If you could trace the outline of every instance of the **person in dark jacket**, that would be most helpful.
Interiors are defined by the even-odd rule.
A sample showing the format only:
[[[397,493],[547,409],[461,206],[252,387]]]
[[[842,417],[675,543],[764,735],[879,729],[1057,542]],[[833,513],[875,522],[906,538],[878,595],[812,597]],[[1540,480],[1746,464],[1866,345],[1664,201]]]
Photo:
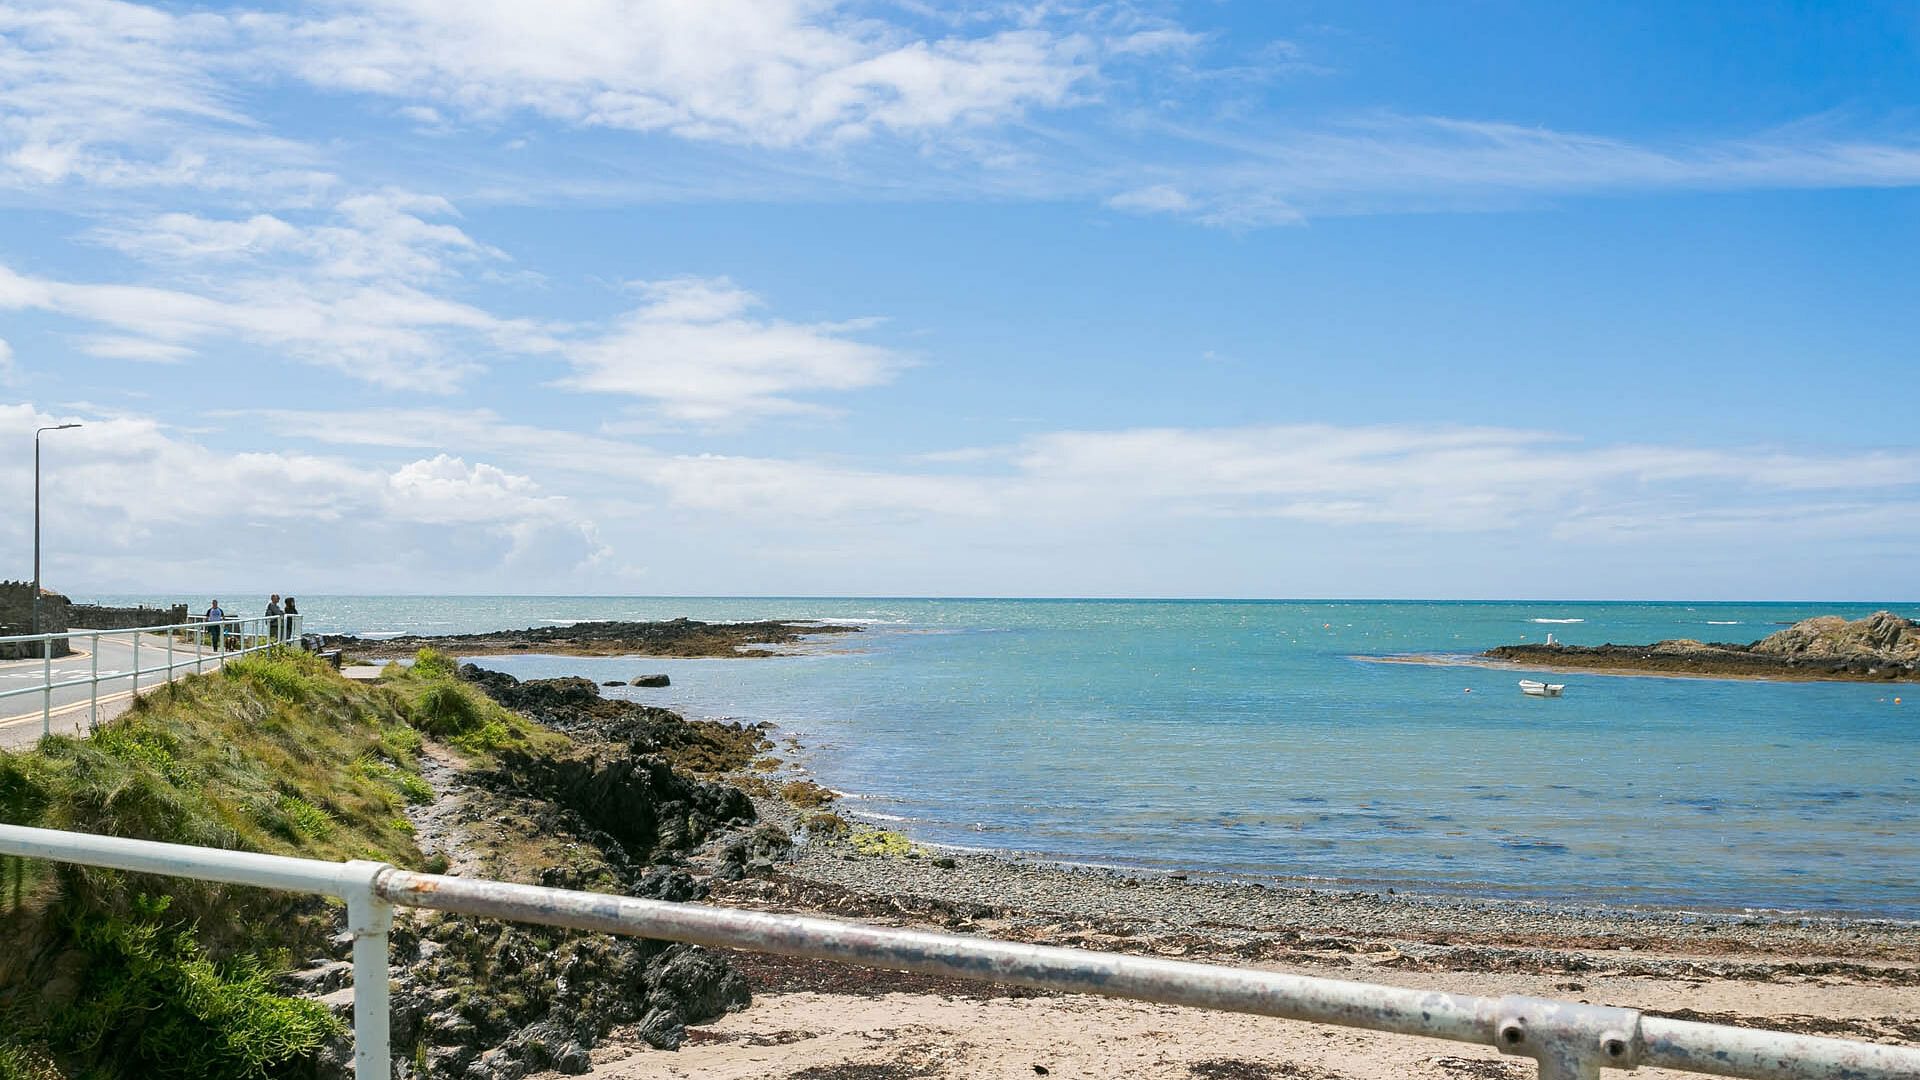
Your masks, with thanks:
[[[270,638],[277,641],[280,637],[283,624],[283,609],[280,602],[280,594],[272,594],[265,611],[268,620],[267,631]]]
[[[293,640],[298,624],[295,617],[299,615],[295,598],[290,595],[284,598],[282,608],[285,619],[285,635],[289,641]]]

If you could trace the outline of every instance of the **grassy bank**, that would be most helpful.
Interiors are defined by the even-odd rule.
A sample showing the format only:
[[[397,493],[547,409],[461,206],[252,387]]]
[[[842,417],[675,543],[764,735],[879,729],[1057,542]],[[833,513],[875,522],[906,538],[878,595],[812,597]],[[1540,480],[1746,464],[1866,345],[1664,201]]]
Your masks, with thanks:
[[[423,730],[477,757],[547,736],[453,679],[451,663],[434,656],[383,686],[354,685],[308,655],[288,653],[234,659],[219,673],[185,679],[148,694],[89,740],[50,737],[28,752],[0,753],[0,820],[43,827],[333,860],[364,858],[417,868],[422,862],[404,807],[433,797],[418,770]],[[293,1076],[338,1027],[320,1004],[275,994],[270,977],[296,960],[323,954],[338,923],[335,903],[319,898],[8,858],[0,868],[6,916],[0,930],[0,1080],[16,1077]]]

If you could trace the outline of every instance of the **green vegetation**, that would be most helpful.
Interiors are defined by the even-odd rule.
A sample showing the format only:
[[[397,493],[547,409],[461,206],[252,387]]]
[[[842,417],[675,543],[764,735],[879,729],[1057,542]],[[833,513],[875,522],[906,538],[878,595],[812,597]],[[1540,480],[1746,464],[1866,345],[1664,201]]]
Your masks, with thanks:
[[[569,743],[565,736],[549,731],[504,708],[476,688],[458,680],[456,660],[431,648],[418,651],[412,665],[390,664],[383,671],[380,685],[400,694],[414,725],[427,734],[450,745],[480,763],[490,762],[504,749],[513,748],[530,752],[563,750]]]
[[[19,824],[333,860],[363,858],[421,867],[405,807],[434,797],[418,770],[423,730],[476,757],[564,738],[531,725],[455,681],[451,662],[432,653],[373,687],[351,683],[311,656],[280,651],[235,659],[217,673],[189,678],[149,693],[91,739],[48,738],[31,751],[0,754],[0,820]],[[0,860],[0,1080],[109,1080],[120,1077],[254,1078],[287,1075],[338,1028],[322,1006],[273,993],[269,977],[292,959],[321,955],[335,920],[328,900],[244,888],[22,860]]]
[[[895,831],[861,826],[852,828],[849,842],[857,853],[871,857],[920,858],[924,852],[903,834]]]

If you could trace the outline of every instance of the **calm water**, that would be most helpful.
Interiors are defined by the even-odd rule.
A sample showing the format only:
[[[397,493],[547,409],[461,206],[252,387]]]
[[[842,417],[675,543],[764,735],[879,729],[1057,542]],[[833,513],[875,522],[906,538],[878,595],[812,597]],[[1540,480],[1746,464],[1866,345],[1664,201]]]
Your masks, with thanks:
[[[866,629],[804,655],[764,662],[497,658],[486,663],[526,678],[576,672],[603,679],[667,670],[672,689],[612,691],[706,715],[775,721],[809,744],[805,763],[823,783],[858,796],[848,807],[934,843],[1016,850],[1075,861],[1582,901],[1831,910],[1920,918],[1920,693],[1877,686],[1571,676],[1562,700],[1524,698],[1512,672],[1357,663],[1352,654],[1470,650],[1553,634],[1568,643],[1635,642],[1674,636],[1746,642],[1813,613],[1869,614],[1873,606],[1600,604],[318,597],[303,601],[311,629],[445,633],[586,619],[811,617],[858,621]]]

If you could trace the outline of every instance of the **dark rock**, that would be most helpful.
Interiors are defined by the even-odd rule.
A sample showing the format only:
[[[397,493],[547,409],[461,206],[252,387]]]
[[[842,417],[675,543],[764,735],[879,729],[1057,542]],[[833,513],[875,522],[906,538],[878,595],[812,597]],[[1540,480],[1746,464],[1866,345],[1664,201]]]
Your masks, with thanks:
[[[597,750],[568,758],[538,756],[512,749],[503,752],[494,772],[474,777],[478,783],[537,795],[577,814],[590,828],[606,834],[636,860],[645,861],[659,850],[685,850],[705,841],[723,829],[755,821],[753,805],[745,793],[731,786],[684,776],[659,757],[607,757]]]
[[[732,841],[722,852],[720,863],[713,876],[724,881],[736,881],[751,875],[771,872],[777,864],[790,858],[793,846],[792,841],[785,831],[776,826],[763,824],[754,829],[749,835]]]
[[[607,680],[600,683],[604,687],[616,687],[626,685],[626,684],[619,680]]]
[[[659,867],[648,872],[630,891],[635,897],[676,902],[689,902],[704,899],[709,895],[709,888],[686,871],[668,867]]]
[[[629,685],[637,687],[647,687],[654,688],[670,686],[669,676],[665,674],[653,674],[636,677],[630,681]]]

